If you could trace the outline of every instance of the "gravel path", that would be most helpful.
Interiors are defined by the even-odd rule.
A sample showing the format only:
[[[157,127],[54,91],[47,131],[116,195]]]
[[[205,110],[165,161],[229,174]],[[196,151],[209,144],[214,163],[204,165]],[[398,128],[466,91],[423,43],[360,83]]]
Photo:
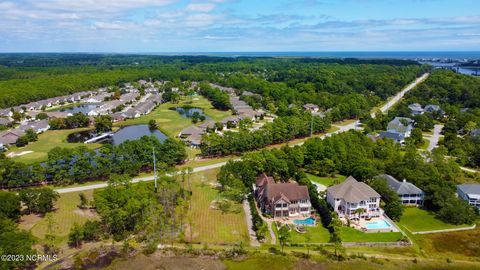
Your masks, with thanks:
[[[260,245],[255,232],[252,228],[253,227],[251,211],[250,206],[248,200],[244,199],[242,205],[243,203],[243,209],[244,209],[247,226],[250,238],[250,245],[254,247],[259,247]]]

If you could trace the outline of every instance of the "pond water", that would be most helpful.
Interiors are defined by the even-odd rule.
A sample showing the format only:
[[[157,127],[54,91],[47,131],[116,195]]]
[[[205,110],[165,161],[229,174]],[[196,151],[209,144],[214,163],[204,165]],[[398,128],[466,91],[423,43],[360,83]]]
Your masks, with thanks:
[[[99,107],[99,104],[81,104],[70,107],[64,108],[62,108],[54,111],[63,112],[65,112],[74,114],[75,113],[79,113],[88,114],[91,110],[96,108]]]
[[[210,120],[212,118],[206,115],[205,114],[202,109],[194,107],[175,107],[174,110],[178,112],[182,117],[187,118],[192,118],[193,113],[197,112],[201,115],[205,116],[206,120]]]
[[[151,130],[148,125],[132,125],[130,126],[126,126],[121,128],[110,137],[98,141],[98,143],[109,143],[114,145],[118,145],[127,140],[133,140],[138,139],[143,136],[155,136],[161,143],[168,137],[157,129]],[[89,131],[85,131],[71,134],[67,137],[67,141],[71,143],[80,143],[84,142],[89,139],[93,138],[97,136],[96,131],[93,130]]]

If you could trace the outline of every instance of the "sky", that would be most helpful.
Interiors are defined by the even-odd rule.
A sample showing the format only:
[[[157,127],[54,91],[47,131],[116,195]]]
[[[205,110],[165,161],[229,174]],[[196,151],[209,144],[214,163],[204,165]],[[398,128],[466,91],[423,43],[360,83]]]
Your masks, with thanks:
[[[128,53],[181,52],[322,51],[480,51],[480,0],[275,0],[73,0],[0,0],[0,52],[105,52]]]

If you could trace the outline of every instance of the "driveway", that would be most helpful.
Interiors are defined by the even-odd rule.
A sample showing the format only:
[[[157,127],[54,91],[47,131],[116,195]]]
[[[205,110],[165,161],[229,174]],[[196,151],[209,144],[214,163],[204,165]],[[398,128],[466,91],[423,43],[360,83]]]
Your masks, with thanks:
[[[432,137],[430,139],[429,146],[427,147],[427,151],[431,152],[432,150],[438,146],[438,143],[441,131],[443,129],[443,125],[435,125],[434,128]]]

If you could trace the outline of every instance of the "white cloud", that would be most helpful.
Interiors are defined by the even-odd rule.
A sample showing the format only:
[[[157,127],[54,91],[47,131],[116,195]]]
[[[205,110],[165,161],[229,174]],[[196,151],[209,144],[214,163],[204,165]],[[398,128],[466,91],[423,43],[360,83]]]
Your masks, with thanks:
[[[201,12],[208,12],[213,10],[216,6],[215,4],[211,3],[191,3],[187,5],[185,9],[186,11]]]
[[[200,13],[202,14],[198,14],[190,15],[186,17],[185,22],[186,26],[191,27],[204,27],[209,26],[213,24],[217,18],[217,16],[215,15],[204,13]]]
[[[159,7],[171,4],[178,0],[44,0],[40,1],[36,0],[29,0],[31,4],[35,7],[44,9],[63,10],[75,12],[103,12],[107,13],[112,12],[116,12],[134,9],[138,8],[151,7]]]

